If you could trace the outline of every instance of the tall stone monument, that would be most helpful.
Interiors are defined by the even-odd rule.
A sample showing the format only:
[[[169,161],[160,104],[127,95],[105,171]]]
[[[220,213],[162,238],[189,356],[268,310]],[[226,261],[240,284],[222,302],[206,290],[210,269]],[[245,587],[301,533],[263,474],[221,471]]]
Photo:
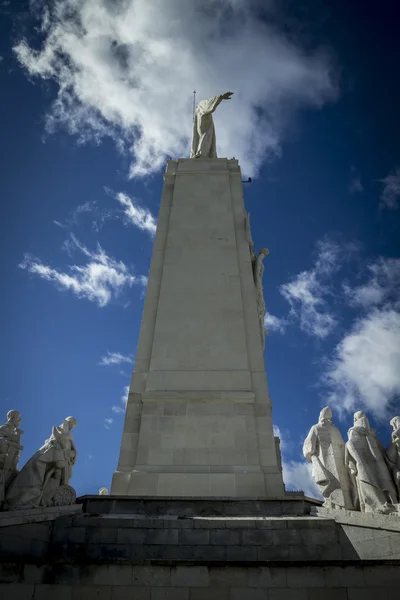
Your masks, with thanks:
[[[264,333],[260,328],[260,282],[255,280],[253,247],[244,203],[241,172],[237,159],[216,158],[214,125],[211,114],[221,101],[231,98],[229,93],[199,103],[197,107],[191,159],[168,160],[164,183],[134,371],[131,382],[118,467],[113,478],[111,495],[178,496],[283,497],[284,490],[279,457],[274,438],[263,351]]]

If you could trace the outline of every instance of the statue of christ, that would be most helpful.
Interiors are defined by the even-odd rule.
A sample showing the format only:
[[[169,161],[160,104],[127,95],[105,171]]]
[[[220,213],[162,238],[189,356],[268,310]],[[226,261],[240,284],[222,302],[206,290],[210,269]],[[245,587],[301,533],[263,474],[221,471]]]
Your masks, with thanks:
[[[225,94],[209,98],[209,99],[200,101],[196,109],[194,120],[192,145],[190,158],[217,158],[216,149],[216,142],[215,129],[212,114],[216,109],[222,100],[230,100],[233,92],[226,92]]]

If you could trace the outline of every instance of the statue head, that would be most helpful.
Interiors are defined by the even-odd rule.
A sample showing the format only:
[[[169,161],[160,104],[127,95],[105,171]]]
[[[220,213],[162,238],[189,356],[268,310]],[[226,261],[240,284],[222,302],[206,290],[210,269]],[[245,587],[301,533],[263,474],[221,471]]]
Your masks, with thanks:
[[[77,421],[75,417],[71,416],[70,416],[66,418],[63,423],[64,428],[68,430],[66,431],[70,431],[77,425]]]
[[[259,256],[263,256],[264,257],[268,256],[269,252],[270,251],[266,248],[262,248],[259,252]]]
[[[328,421],[331,422],[332,418],[332,412],[331,408],[327,406],[322,409],[319,416],[319,423],[323,424],[324,423]]]
[[[12,423],[15,427],[18,427],[21,421],[21,416],[19,411],[15,410],[9,410],[7,414],[7,420]]]
[[[105,487],[101,487],[99,490],[99,495],[108,495],[109,493],[107,488]]]
[[[363,427],[367,429],[370,429],[370,427],[368,419],[363,411],[357,411],[354,415],[354,426],[359,427]]]
[[[398,429],[400,429],[400,416],[396,416],[391,419],[390,424],[393,430],[394,431],[396,431]]]

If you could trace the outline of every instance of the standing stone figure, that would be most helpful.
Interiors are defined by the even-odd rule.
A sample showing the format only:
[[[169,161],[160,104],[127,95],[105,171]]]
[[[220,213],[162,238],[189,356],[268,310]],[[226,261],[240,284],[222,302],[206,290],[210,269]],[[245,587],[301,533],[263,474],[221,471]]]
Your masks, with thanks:
[[[393,430],[391,436],[391,440],[387,452],[388,457],[390,462],[391,462],[392,468],[393,477],[397,487],[398,494],[400,500],[400,416],[396,416],[389,422]]]
[[[351,481],[345,463],[345,443],[339,430],[332,422],[332,410],[328,406],[321,410],[318,423],[311,428],[303,446],[303,453],[305,458],[312,463],[312,475],[315,482],[320,488],[325,501],[325,506],[344,508],[350,510],[354,509]]]
[[[264,248],[259,252],[253,265],[253,271],[254,281],[256,286],[257,298],[258,312],[260,328],[260,332],[262,341],[264,348],[265,340],[265,336],[264,319],[266,312],[263,290],[262,278],[264,270],[263,260],[269,253],[268,249]]]
[[[4,501],[6,489],[12,480],[18,473],[18,464],[20,452],[23,448],[20,443],[20,438],[23,432],[19,427],[21,420],[21,416],[18,410],[10,410],[7,414],[7,423],[0,426],[0,503]]]
[[[216,142],[215,129],[212,114],[216,109],[222,100],[229,100],[234,92],[226,92],[225,94],[213,97],[199,102],[195,112],[191,153],[190,158],[217,158],[216,149]]]
[[[72,474],[72,468],[76,460],[76,449],[70,432],[77,423],[75,417],[67,417],[59,427],[53,427],[51,436],[26,464],[10,485],[6,495],[6,509],[10,509],[30,507],[35,507],[70,504],[75,501],[75,491],[68,484]]]
[[[346,445],[346,463],[350,470],[351,475],[355,478],[357,487],[359,502],[359,509],[363,512],[376,512],[386,514],[396,511],[394,505],[397,501],[397,494],[389,468],[385,451],[376,434],[371,428],[367,416],[361,411],[354,413],[354,426],[348,431],[348,441]]]

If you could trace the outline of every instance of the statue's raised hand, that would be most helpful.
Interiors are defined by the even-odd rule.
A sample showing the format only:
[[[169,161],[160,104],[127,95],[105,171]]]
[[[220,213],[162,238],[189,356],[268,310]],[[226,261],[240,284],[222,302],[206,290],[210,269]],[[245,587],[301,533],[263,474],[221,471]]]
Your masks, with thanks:
[[[233,95],[233,92],[227,92],[223,94],[222,97],[223,100],[230,100],[232,95]]]

